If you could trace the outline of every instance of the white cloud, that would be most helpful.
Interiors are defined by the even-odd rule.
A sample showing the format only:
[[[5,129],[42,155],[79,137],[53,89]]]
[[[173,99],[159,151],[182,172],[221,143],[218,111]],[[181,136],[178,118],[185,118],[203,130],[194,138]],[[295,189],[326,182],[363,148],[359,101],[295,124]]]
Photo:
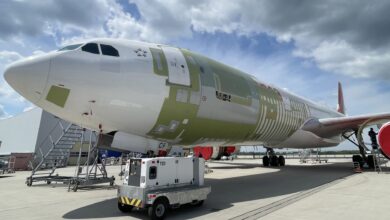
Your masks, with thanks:
[[[345,103],[347,108],[347,112],[351,115],[364,114],[372,113],[389,112],[390,107],[390,103],[386,101],[390,96],[390,91],[381,89],[377,83],[368,81],[364,82],[363,80],[358,83],[350,84],[346,87],[344,89]]]
[[[37,107],[32,104],[28,106],[26,106],[23,110],[23,112],[26,112],[31,110]]]
[[[308,52],[303,52],[298,50],[293,53],[296,55],[305,58],[314,59],[319,67],[327,71],[363,78],[375,77],[379,78],[390,79],[388,72],[390,65],[390,52],[372,51],[364,51],[354,47],[344,41],[338,42],[330,42],[324,41],[315,48]]]
[[[388,11],[390,4],[384,1],[356,1],[349,3],[332,0],[318,2],[314,1],[281,1],[277,0],[271,1],[262,0],[258,1],[246,0],[238,2],[225,0],[215,1],[183,1],[173,0],[165,1],[159,0],[155,1],[135,0],[140,12],[142,17],[140,21],[131,21],[125,26],[134,28],[124,29],[116,36],[130,36],[122,33],[135,31],[142,39],[160,39],[164,40],[174,38],[191,37],[191,28],[195,31],[212,33],[219,32],[250,36],[254,34],[263,33],[273,36],[280,41],[294,42],[296,49],[295,55],[311,60],[324,70],[356,77],[368,77],[387,78],[390,60],[390,37]]]
[[[5,111],[4,106],[0,104],[0,120],[5,119],[11,117],[11,115]]]
[[[49,33],[59,28],[63,33],[67,33],[88,28],[101,28],[101,23],[105,21],[109,14],[107,10],[110,1],[104,0],[83,0],[85,1],[72,0],[62,1],[48,0],[46,1],[26,1],[22,2],[14,1],[9,1],[5,3],[2,3],[2,7],[0,7],[0,12],[3,16],[0,22],[0,35],[1,39],[11,39],[15,36],[29,35],[30,36],[38,36],[44,33]]]
[[[0,82],[0,119],[5,118],[11,117],[12,115],[7,109],[11,107],[24,108],[31,105],[29,102],[17,93],[4,81],[3,77],[1,77]],[[13,51],[0,51],[0,72],[3,72],[5,67],[9,64],[23,58],[25,57],[23,56],[17,52]]]
[[[223,0],[217,1],[195,0],[129,0],[129,2],[137,4],[141,17],[137,20],[116,1],[104,0],[93,1],[87,0],[81,2],[76,0],[60,1],[49,0],[44,2],[36,1],[21,2],[13,1],[1,5],[0,12],[4,16],[0,23],[0,41],[7,39],[16,39],[23,44],[23,36],[47,35],[55,38],[58,46],[86,39],[98,37],[107,37],[124,38],[165,43],[179,39],[192,37],[193,31],[200,32],[214,33],[219,32],[250,36],[254,34],[264,33],[274,37],[281,42],[294,42],[295,48],[294,55],[311,61],[324,70],[356,77],[366,77],[389,78],[387,73],[390,61],[390,37],[388,9],[390,9],[390,3],[383,1],[368,1],[360,0],[350,3],[331,0],[318,2],[314,1],[286,1],[248,0],[238,1]]]
[[[8,64],[12,62],[16,61],[23,58],[23,56],[18,53],[14,51],[8,51],[4,50],[6,51],[0,51],[0,63],[4,64]]]

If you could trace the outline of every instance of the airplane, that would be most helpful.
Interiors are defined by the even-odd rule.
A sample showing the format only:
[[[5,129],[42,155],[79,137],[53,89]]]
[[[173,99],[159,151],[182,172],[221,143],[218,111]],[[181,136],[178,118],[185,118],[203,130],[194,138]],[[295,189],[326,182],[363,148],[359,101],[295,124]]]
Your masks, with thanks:
[[[190,147],[199,146],[229,146],[262,145],[267,147],[267,155],[263,157],[263,165],[284,166],[284,157],[275,155],[274,148],[319,148],[335,146],[354,135],[359,139],[357,145],[362,153],[356,160],[366,159],[362,137],[362,131],[365,127],[373,125],[381,126],[378,137],[384,156],[390,157],[390,113],[372,114],[356,116],[346,116],[342,88],[339,82],[339,99],[337,111],[317,104],[309,100],[261,81],[249,74],[189,50],[161,44],[149,43],[120,39],[89,39],[83,43],[68,45],[56,51],[15,62],[6,69],[4,77],[11,87],[28,100],[45,110],[63,119],[104,134],[104,142],[113,147],[130,151],[142,152],[172,146]]]

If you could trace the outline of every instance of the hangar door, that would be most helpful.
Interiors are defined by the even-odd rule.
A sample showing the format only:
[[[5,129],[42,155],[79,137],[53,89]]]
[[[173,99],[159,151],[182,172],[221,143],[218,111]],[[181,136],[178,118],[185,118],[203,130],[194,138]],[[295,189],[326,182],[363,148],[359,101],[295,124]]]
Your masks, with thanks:
[[[178,48],[170,47],[163,46],[162,49],[167,60],[169,74],[168,75],[168,81],[173,84],[175,84],[189,86],[191,85],[189,72],[187,64],[184,56],[180,50]]]

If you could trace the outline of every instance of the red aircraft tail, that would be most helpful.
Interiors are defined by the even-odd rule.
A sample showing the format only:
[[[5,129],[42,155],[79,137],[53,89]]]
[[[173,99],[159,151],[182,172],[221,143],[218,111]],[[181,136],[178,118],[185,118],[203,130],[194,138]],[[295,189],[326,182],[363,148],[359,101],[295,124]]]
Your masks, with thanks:
[[[338,100],[337,111],[340,113],[345,114],[345,109],[344,100],[342,86],[340,82],[338,82]]]

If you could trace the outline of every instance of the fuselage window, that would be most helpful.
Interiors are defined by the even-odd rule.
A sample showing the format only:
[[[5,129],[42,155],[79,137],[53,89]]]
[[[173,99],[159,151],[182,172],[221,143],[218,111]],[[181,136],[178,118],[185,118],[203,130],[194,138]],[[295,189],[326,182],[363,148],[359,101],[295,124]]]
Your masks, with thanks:
[[[85,45],[81,48],[82,50],[83,51],[95,54],[100,54],[98,46],[96,43],[89,43]]]
[[[100,44],[102,53],[104,55],[119,57],[119,53],[118,53],[117,49],[116,49],[113,47],[109,45]]]
[[[62,48],[57,51],[65,51],[74,50],[81,46],[83,44],[75,44],[73,45],[69,45]]]

